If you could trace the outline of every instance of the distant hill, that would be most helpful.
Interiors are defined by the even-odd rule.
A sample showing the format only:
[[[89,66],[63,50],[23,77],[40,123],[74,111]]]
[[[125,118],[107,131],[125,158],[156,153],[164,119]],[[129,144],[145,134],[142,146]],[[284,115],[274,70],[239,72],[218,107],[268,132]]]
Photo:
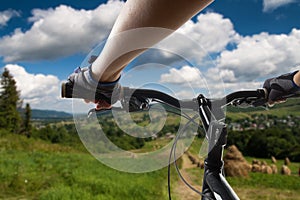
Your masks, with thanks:
[[[32,117],[33,119],[52,118],[70,118],[74,116],[72,114],[60,111],[48,110],[43,110],[33,109],[32,112]]]
[[[43,120],[60,119],[66,119],[71,118],[74,116],[71,114],[66,112],[60,111],[50,110],[46,110],[32,109],[31,118],[34,120]],[[20,113],[24,114],[24,109],[21,109]]]

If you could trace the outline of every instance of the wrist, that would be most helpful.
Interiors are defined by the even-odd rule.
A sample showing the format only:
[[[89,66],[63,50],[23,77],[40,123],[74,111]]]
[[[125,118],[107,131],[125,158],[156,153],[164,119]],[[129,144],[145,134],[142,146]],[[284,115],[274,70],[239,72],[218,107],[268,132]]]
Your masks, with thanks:
[[[118,75],[116,78],[115,76],[111,77],[103,76],[100,78],[99,77],[97,74],[93,73],[92,69],[92,65],[90,65],[89,68],[88,78],[93,84],[105,86],[114,85],[118,83],[121,77],[121,75]]]
[[[293,82],[295,85],[295,86],[300,88],[300,71],[299,71],[295,72],[295,73],[293,77]]]

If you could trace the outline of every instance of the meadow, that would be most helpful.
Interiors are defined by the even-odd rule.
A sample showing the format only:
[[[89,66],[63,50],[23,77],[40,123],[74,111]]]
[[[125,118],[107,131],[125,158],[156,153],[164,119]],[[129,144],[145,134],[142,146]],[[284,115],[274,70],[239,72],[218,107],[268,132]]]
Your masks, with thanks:
[[[103,200],[118,199],[168,199],[167,192],[167,170],[163,169],[155,172],[140,174],[131,174],[117,171],[105,166],[98,161],[87,152],[78,148],[57,144],[53,144],[37,139],[29,139],[24,136],[7,134],[0,137],[0,199],[32,199],[53,200],[84,199],[90,200],[99,199]],[[297,173],[300,163],[291,163],[292,176],[285,176],[278,174],[272,175],[252,173],[246,178],[227,178],[242,199],[300,199],[300,178]],[[195,168],[185,170],[191,179],[193,185],[201,185],[203,170]],[[172,169],[172,193],[174,199],[185,199],[176,190],[180,180]],[[202,140],[196,139],[189,151],[194,154],[198,154]],[[184,187],[188,194],[194,193],[186,187]],[[144,147],[150,150],[151,142]],[[248,157],[246,158],[249,162],[254,158]],[[167,141],[161,141],[161,146]],[[279,167],[283,161],[278,161]]]
[[[88,153],[79,151],[73,148],[56,144],[52,144],[41,140],[31,139],[18,135],[2,135],[0,139],[0,199],[37,199],[46,200],[83,199],[87,200],[92,199],[106,200],[115,199],[167,199],[167,191],[166,182],[167,174],[165,169],[155,172],[143,174],[132,174],[120,172],[103,165]]]
[[[57,122],[34,131],[29,139],[25,135],[15,134],[0,130],[0,199],[6,200],[29,199],[56,200],[82,199],[87,200],[106,200],[131,199],[135,200],[152,199],[158,200],[168,199],[167,188],[167,172],[166,168],[151,173],[133,174],[117,171],[102,164],[91,155],[84,147],[80,141],[72,123],[61,123]],[[292,162],[289,167],[292,171],[292,176],[285,176],[278,174],[271,175],[251,172],[247,178],[233,177],[228,177],[228,180],[241,199],[300,199],[300,178],[298,174],[300,163]],[[168,133],[172,133],[177,130],[179,119],[170,115],[160,136],[154,140],[136,141],[126,137],[126,143],[120,131],[116,130],[116,126],[109,121],[105,124],[111,133],[110,137],[134,152],[145,152],[154,151],[169,143],[170,139],[164,136]],[[299,116],[299,103],[293,100],[284,107],[278,107],[269,111],[250,109],[242,113],[238,110],[231,110],[228,114],[232,121],[236,121],[247,118],[253,121],[253,116],[265,115],[286,116],[291,113],[295,116]],[[174,200],[189,199],[199,199],[200,197],[196,195],[181,183],[173,167],[172,168],[172,196]],[[191,184],[201,188],[203,173],[203,169],[181,167]],[[188,152],[198,157],[203,139],[196,137]],[[150,119],[138,113],[137,118],[133,118],[138,124],[146,126]],[[277,166],[279,170],[284,161],[278,160]],[[246,157],[250,164],[254,157]],[[270,158],[263,158],[267,163],[271,162]],[[86,128],[93,129],[91,124],[87,124]],[[299,137],[294,139],[298,141]]]

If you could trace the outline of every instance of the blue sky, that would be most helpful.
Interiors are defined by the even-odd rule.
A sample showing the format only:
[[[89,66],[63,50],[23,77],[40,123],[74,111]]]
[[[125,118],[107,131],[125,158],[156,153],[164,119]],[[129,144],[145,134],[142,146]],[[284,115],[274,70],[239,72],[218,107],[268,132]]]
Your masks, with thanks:
[[[205,78],[208,85],[215,80],[214,74],[219,74],[225,83],[221,86],[228,91],[258,87],[265,78],[288,71],[296,69],[295,65],[300,63],[300,57],[295,53],[300,51],[300,0],[217,0],[182,27],[179,33],[193,35],[192,39],[206,50],[213,60],[214,66],[199,67],[206,60],[202,57],[196,59],[193,66],[180,62],[170,62],[165,58],[157,56],[157,60],[166,60],[166,64],[170,64],[169,68],[162,70],[147,71],[147,75],[152,74],[150,81],[168,85],[173,85],[175,93],[180,93],[184,97],[189,97],[190,93],[183,93],[185,84],[180,81],[196,82],[197,75]],[[90,50],[103,40],[108,34],[124,2],[116,1],[91,0],[87,1],[75,0],[46,0],[42,1],[36,0],[26,1],[9,0],[1,2],[0,9],[0,68],[8,67],[16,78],[24,101],[30,103],[35,108],[45,108],[70,111],[70,104],[59,99],[59,86],[61,81],[65,80],[75,67],[79,66]],[[122,81],[127,84],[134,83],[140,84],[144,79],[139,71],[132,70],[127,76],[134,78]],[[157,52],[149,53],[140,58],[144,63],[151,62],[154,55],[161,55]],[[64,28],[71,23],[90,28],[83,30],[77,27],[72,30]],[[177,77],[178,73],[187,74],[184,81]],[[196,88],[203,82],[199,81],[191,87]],[[203,26],[211,26],[208,33]],[[87,15],[95,20],[84,20]],[[186,49],[178,45],[176,49]],[[190,76],[191,72],[195,76]],[[140,75],[135,77],[135,73]]]

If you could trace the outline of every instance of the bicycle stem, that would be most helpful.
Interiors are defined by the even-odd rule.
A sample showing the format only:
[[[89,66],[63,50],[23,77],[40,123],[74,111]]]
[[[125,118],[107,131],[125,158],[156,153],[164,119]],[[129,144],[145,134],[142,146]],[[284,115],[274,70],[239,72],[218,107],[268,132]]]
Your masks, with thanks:
[[[207,158],[205,160],[204,174],[202,190],[203,195],[201,200],[218,199],[223,199],[238,200],[239,198],[227,182],[223,175],[223,159],[222,159],[224,147],[227,142],[227,129],[226,125],[222,121],[224,118],[224,113],[221,107],[215,106],[213,104],[210,100],[201,95],[197,97],[199,108],[199,114],[206,133],[206,138],[208,139],[209,147]]]

